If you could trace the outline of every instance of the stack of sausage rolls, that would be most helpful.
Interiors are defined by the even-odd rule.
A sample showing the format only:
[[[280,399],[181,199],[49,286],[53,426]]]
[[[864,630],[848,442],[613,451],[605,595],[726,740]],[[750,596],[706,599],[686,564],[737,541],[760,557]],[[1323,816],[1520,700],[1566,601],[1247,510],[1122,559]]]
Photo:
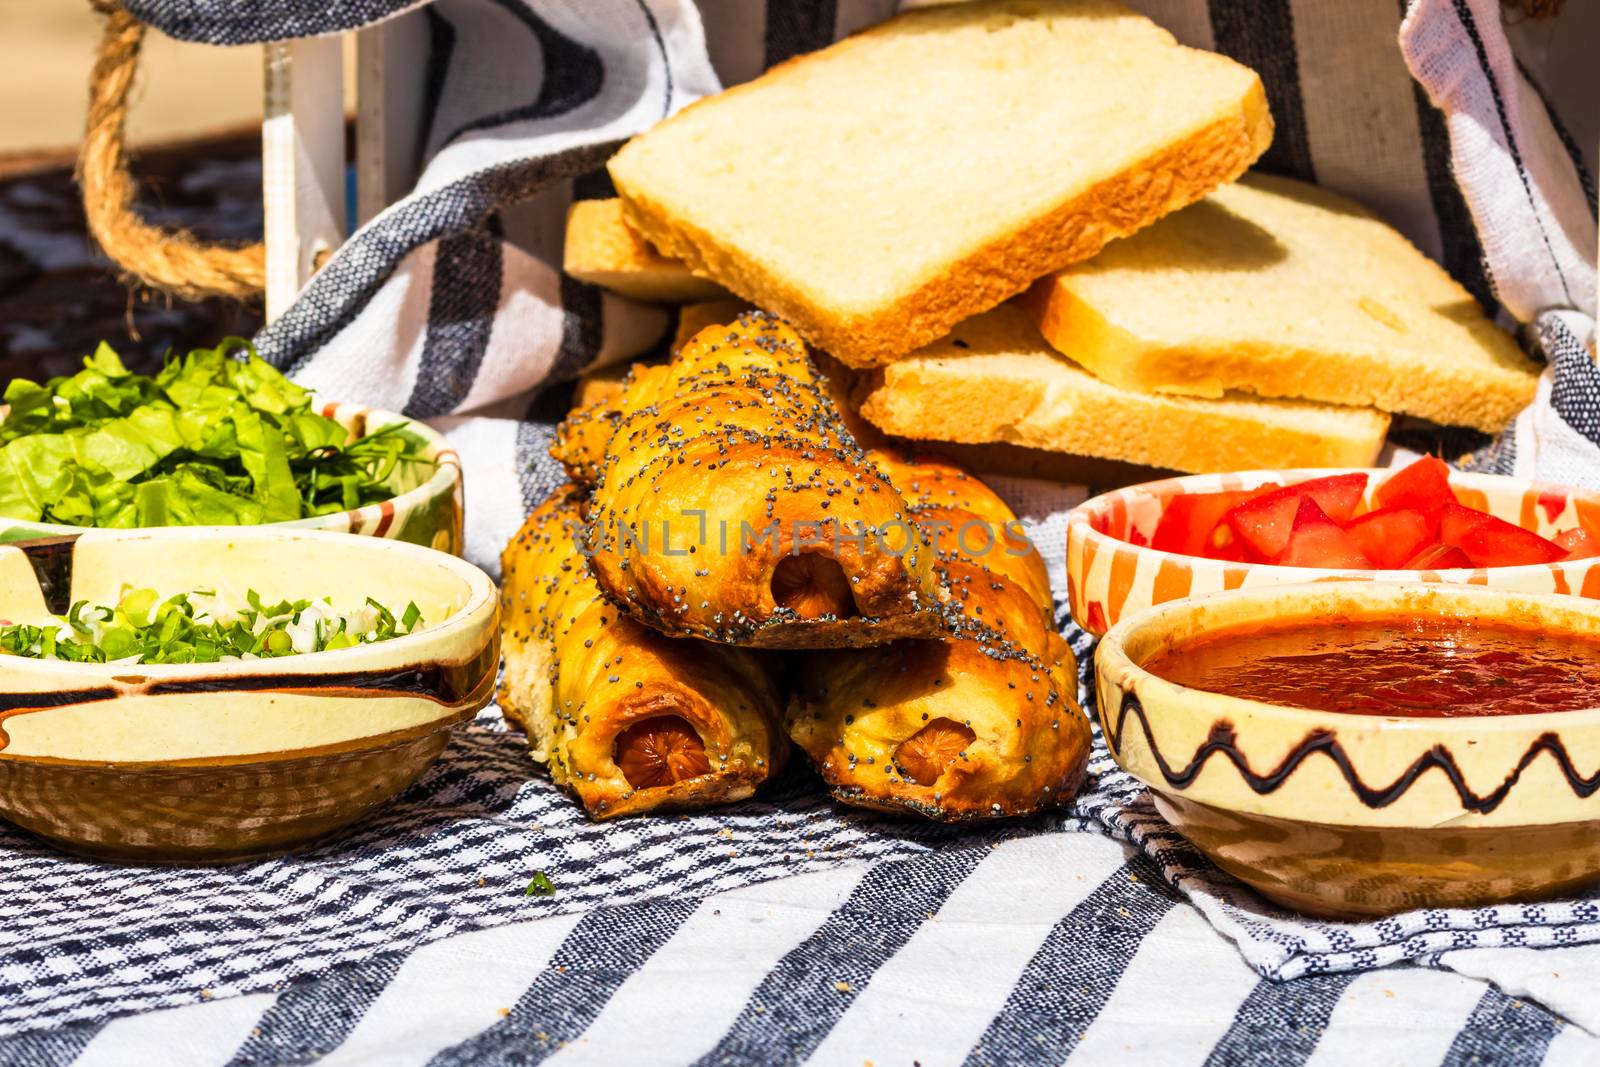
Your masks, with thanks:
[[[597,818],[710,805],[746,797],[783,766],[791,738],[809,756],[836,797],[845,802],[946,820],[1021,814],[1069,800],[1083,777],[1089,744],[1088,721],[1075,701],[1076,673],[1071,651],[1056,630],[1044,566],[1004,503],[980,482],[949,464],[860,447],[799,336],[771,315],[752,313],[695,334],[666,365],[638,367],[614,391],[570,415],[551,450],[573,481],[532,514],[503,554],[505,653],[501,706],[528,733],[533,756]]]

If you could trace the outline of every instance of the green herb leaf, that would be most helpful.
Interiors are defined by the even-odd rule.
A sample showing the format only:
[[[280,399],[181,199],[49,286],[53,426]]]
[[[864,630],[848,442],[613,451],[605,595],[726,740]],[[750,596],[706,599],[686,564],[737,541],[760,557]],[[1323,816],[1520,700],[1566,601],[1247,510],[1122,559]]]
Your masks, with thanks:
[[[554,895],[556,891],[554,885],[543,870],[535,872],[525,891],[525,896],[549,897]]]
[[[130,373],[110,346],[100,345],[77,374],[38,383],[16,378],[4,390],[9,412],[0,423],[0,517],[103,527],[215,524],[239,525],[292,520],[377,503],[422,482],[433,463],[421,458],[426,443],[402,424],[381,427],[355,441],[344,426],[311,410],[311,396],[255,354],[248,341],[232,337],[213,348],[170,359],[155,378]]]

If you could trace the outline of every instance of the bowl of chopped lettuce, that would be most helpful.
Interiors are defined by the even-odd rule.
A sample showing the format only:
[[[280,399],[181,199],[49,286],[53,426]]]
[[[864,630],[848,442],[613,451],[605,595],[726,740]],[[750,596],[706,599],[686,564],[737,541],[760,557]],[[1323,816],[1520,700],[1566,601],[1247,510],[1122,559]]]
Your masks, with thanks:
[[[473,717],[491,699],[498,660],[498,598],[493,582],[479,569],[448,553],[399,541],[280,526],[94,530],[71,537],[0,546],[0,816],[71,851],[114,860],[161,863],[231,862],[294,849],[350,825],[406,788],[440,755],[456,725]]]
[[[99,528],[284,525],[373,535],[418,543],[459,555],[462,545],[462,493],[460,459],[438,432],[399,415],[351,404],[324,403],[256,355],[248,341],[232,338],[215,347],[170,357],[155,376],[131,373],[111,346],[102,343],[76,374],[39,382],[15,378],[4,390],[0,421],[0,543],[12,543]]]

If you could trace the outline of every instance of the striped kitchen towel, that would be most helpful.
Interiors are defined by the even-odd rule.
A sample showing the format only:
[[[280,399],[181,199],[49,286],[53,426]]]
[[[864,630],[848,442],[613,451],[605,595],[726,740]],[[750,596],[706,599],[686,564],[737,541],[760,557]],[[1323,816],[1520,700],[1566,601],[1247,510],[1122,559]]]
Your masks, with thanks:
[[[371,957],[285,988],[130,1017],[0,1037],[0,1064],[212,1064],[441,1065],[782,1064],[1100,1064],[1237,1065],[1588,1064],[1600,1057],[1600,1039],[1460,966],[1311,975],[1288,983],[1264,980],[1131,848],[1097,835],[1053,833],[873,864],[854,863],[687,900],[665,899],[513,923]],[[1600,1002],[1600,948],[1529,954],[1528,983],[1560,988],[1574,1012]]]

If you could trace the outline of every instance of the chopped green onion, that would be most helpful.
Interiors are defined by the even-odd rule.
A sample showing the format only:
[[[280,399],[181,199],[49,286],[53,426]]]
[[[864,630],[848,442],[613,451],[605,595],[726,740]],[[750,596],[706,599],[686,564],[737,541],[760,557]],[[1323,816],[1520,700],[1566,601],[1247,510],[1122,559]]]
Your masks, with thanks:
[[[226,659],[267,658],[317,651],[331,651],[389,639],[413,632],[423,616],[413,601],[408,604],[399,624],[387,607],[371,598],[353,617],[335,612],[328,601],[296,600],[267,604],[254,589],[246,593],[248,607],[231,614],[198,608],[187,593],[161,600],[154,589],[125,589],[116,608],[94,607],[80,599],[56,625],[0,624],[0,654],[81,662],[134,661],[141,663],[211,663]],[[373,622],[368,607],[378,616]]]

